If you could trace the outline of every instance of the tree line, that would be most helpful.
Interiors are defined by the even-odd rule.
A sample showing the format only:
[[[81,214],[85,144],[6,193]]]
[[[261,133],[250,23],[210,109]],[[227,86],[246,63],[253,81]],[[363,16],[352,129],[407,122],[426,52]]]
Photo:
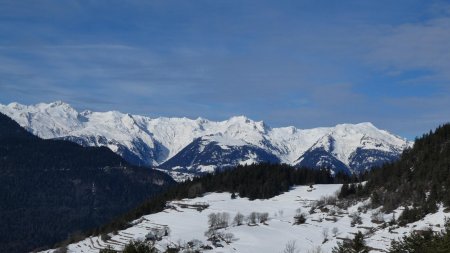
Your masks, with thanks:
[[[130,222],[144,215],[163,211],[168,201],[178,200],[186,198],[194,198],[200,196],[208,192],[230,192],[241,197],[246,197],[252,200],[257,199],[267,199],[278,195],[289,190],[295,185],[326,184],[352,182],[357,179],[346,174],[338,174],[333,176],[330,170],[326,169],[318,169],[296,168],[283,164],[278,164],[260,163],[262,164],[244,165],[238,166],[235,168],[219,172],[215,174],[209,174],[199,178],[195,178],[171,187],[169,189],[155,197],[146,201],[141,205],[126,214],[116,218],[111,222],[94,230],[86,232],[85,236],[97,235],[105,233],[109,233],[127,228]]]

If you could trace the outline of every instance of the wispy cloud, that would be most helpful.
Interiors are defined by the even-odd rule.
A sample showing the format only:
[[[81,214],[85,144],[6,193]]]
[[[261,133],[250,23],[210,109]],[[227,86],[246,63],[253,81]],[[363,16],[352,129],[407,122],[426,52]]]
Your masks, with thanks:
[[[389,29],[376,40],[373,51],[370,54],[370,58],[373,63],[378,65],[390,72],[395,72],[399,73],[418,70],[427,70],[436,78],[443,79],[450,85],[450,51],[448,45],[450,45],[450,12],[447,16],[434,18],[420,22],[412,23],[408,23],[392,27]]]
[[[81,109],[108,110],[113,109],[156,116],[201,116],[213,119],[222,119],[237,114],[244,114],[275,126],[290,125],[309,127],[347,122],[371,121],[400,133],[420,132],[434,126],[414,123],[414,117],[418,115],[423,119],[430,115],[437,119],[448,119],[448,111],[433,109],[433,98],[440,102],[437,106],[446,106],[445,97],[439,97],[439,93],[448,91],[450,67],[450,13],[446,4],[415,0],[383,1],[347,1],[327,5],[309,1],[292,1],[284,2],[262,1],[104,1],[0,1],[0,33],[4,35],[0,37],[0,102],[5,103],[18,100],[24,104],[63,99]],[[407,103],[418,103],[412,107],[406,107]]]

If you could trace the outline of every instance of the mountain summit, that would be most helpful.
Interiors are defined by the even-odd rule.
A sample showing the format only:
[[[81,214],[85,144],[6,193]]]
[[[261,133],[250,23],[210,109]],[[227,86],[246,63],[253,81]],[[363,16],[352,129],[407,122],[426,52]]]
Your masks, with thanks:
[[[292,127],[271,128],[264,123],[251,120],[244,116],[233,117],[227,120],[216,122],[201,118],[196,119],[159,117],[155,118],[127,114],[115,111],[101,112],[84,111],[79,112],[66,103],[60,101],[47,104],[43,103],[28,106],[17,103],[0,106],[0,111],[13,119],[23,127],[41,138],[50,139],[58,138],[72,141],[85,146],[106,146],[133,164],[159,167],[163,169],[193,173],[211,172],[218,168],[258,162],[280,162],[298,166],[319,167],[329,167],[335,171],[352,172],[360,172],[385,162],[397,159],[404,149],[411,146],[412,142],[375,127],[372,123],[348,124],[341,124],[334,127],[326,127],[310,129],[300,129]]]

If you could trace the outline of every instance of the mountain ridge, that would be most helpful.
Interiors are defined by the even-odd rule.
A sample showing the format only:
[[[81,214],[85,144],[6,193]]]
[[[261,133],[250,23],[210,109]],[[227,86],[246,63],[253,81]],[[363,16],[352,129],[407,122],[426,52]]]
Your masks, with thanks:
[[[68,235],[81,231],[92,229],[134,207],[146,199],[159,193],[175,183],[167,174],[154,170],[129,165],[124,159],[106,147],[83,147],[72,142],[52,139],[42,139],[33,135],[7,116],[0,112],[0,203],[0,215],[1,219],[0,234],[0,252],[28,252],[38,247],[49,246],[66,239]]]
[[[160,117],[155,118],[112,111],[104,112],[95,112],[87,110],[79,112],[68,104],[60,101],[47,104],[43,103],[28,106],[17,103],[0,106],[0,111],[8,115],[33,134],[46,139],[56,138],[70,140],[86,146],[106,146],[133,164],[160,167],[170,170],[179,167],[186,171],[201,172],[201,167],[213,165],[212,162],[205,164],[197,162],[193,159],[189,161],[181,161],[179,166],[172,160],[200,137],[204,145],[198,144],[195,153],[188,153],[184,157],[194,157],[199,153],[209,153],[217,157],[216,163],[226,167],[247,163],[274,161],[272,154],[281,162],[293,165],[302,165],[300,159],[309,151],[320,160],[321,156],[316,153],[323,148],[330,157],[344,164],[346,172],[355,172],[368,169],[371,164],[368,160],[355,162],[351,159],[355,156],[356,149],[384,151],[390,159],[398,157],[404,149],[411,146],[412,142],[383,130],[378,129],[370,122],[355,124],[339,124],[333,127],[323,127],[308,129],[300,129],[292,126],[273,128],[261,121],[254,121],[244,116],[235,116],[223,121],[213,121],[202,118],[193,119]],[[322,161],[316,161],[315,166],[323,165],[331,167],[332,164]],[[368,164],[362,168],[354,169],[351,164]],[[326,141],[326,135],[334,140],[332,144]],[[181,166],[181,164],[192,164],[192,166]],[[170,169],[165,163],[172,164]],[[230,152],[231,148],[237,152]]]

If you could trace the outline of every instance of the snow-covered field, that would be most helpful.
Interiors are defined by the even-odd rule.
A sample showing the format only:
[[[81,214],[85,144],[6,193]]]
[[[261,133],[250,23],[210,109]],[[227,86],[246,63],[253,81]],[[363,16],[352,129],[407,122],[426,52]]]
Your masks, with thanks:
[[[355,233],[361,230],[365,235],[367,244],[374,249],[370,252],[384,252],[389,246],[392,239],[397,239],[415,230],[420,230],[431,226],[435,230],[443,230],[444,218],[450,216],[441,209],[437,213],[426,216],[423,220],[410,224],[406,227],[388,226],[383,228],[383,223],[377,222],[372,222],[375,216],[388,222],[392,219],[393,214],[382,214],[374,215],[378,210],[370,210],[364,211],[364,202],[360,202],[343,209],[338,210],[335,206],[327,205],[315,209],[315,213],[310,213],[311,206],[323,197],[333,195],[341,188],[339,184],[329,185],[299,186],[286,193],[267,200],[255,200],[251,201],[246,198],[231,199],[231,193],[211,193],[199,198],[171,202],[168,208],[162,212],[144,216],[134,222],[133,227],[110,234],[111,238],[104,242],[100,237],[91,237],[77,243],[69,245],[68,252],[97,252],[108,245],[118,250],[131,240],[144,240],[146,235],[153,229],[169,227],[170,231],[169,235],[156,242],[157,247],[162,250],[168,246],[183,245],[190,241],[199,240],[202,245],[213,245],[204,234],[208,229],[208,214],[227,212],[230,216],[230,226],[219,230],[224,233],[233,233],[234,239],[229,243],[221,242],[222,247],[214,247],[204,252],[253,252],[266,253],[282,252],[286,244],[290,241],[295,241],[300,252],[307,252],[318,246],[325,252],[330,252],[337,242],[347,238],[353,238]],[[244,221],[243,225],[238,226],[232,223],[233,217],[239,212],[247,217],[251,212],[268,213],[270,218],[265,224],[249,225]],[[306,223],[299,225],[294,225],[294,218],[299,208],[306,216]],[[351,226],[351,216],[359,212],[362,223]],[[194,208],[200,204],[210,205],[205,209],[200,211]],[[399,217],[401,210],[396,210],[394,217]]]

